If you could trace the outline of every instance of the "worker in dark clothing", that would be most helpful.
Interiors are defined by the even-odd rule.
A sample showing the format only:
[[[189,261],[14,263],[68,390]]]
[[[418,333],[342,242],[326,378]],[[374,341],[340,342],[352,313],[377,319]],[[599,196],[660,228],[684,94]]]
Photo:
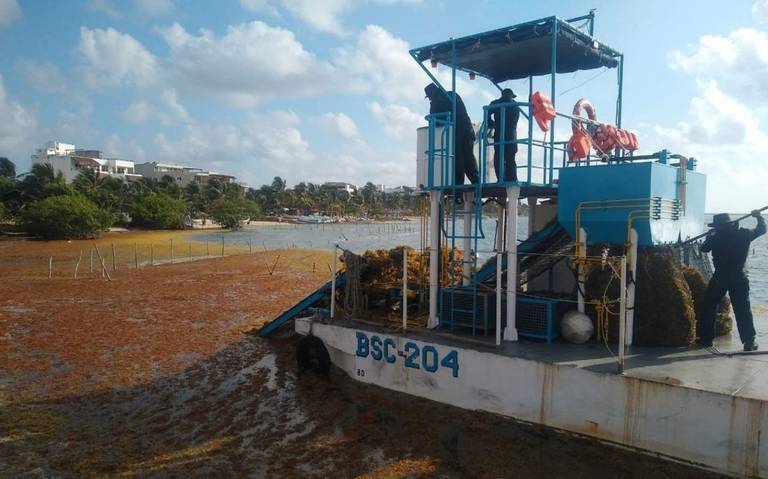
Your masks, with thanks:
[[[701,246],[701,252],[711,252],[715,270],[706,291],[702,308],[699,315],[699,345],[707,347],[712,345],[715,330],[714,326],[716,311],[726,292],[729,294],[736,320],[738,332],[745,351],[754,351],[759,348],[755,338],[755,331],[749,297],[749,280],[744,266],[750,250],[750,243],[758,237],[766,233],[766,223],[759,211],[755,210],[750,214],[757,219],[757,225],[754,229],[740,228],[737,222],[732,222],[728,214],[716,214],[709,226],[714,228]]]
[[[515,157],[518,150],[517,141],[517,126],[520,114],[520,110],[515,100],[516,96],[510,88],[502,89],[501,97],[491,102],[489,106],[489,119],[488,130],[493,130],[492,134],[494,145],[494,167],[498,181],[502,182],[502,173],[500,169],[500,157],[503,152],[503,182],[517,181],[517,168]]]
[[[479,182],[478,168],[474,153],[475,132],[465,106],[460,96],[456,93],[455,145],[455,185],[463,185],[465,173],[471,183],[475,184]],[[425,87],[426,98],[430,99],[430,114],[441,113],[452,113],[453,109],[450,97],[435,84],[431,83]]]

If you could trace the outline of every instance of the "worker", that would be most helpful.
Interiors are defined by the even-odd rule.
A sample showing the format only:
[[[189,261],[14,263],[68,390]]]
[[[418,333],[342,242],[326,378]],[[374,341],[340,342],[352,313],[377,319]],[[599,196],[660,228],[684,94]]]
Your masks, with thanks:
[[[702,252],[711,252],[715,270],[706,290],[702,308],[699,315],[699,345],[706,347],[712,346],[715,330],[715,315],[723,297],[728,292],[736,319],[739,336],[746,352],[758,350],[749,297],[749,282],[745,266],[752,240],[766,233],[766,224],[759,210],[753,210],[750,215],[758,220],[755,229],[740,228],[737,221],[732,221],[727,213],[714,215],[712,222],[708,226],[713,228],[700,248]]]
[[[455,141],[455,185],[463,185],[465,174],[472,184],[479,183],[479,176],[477,163],[474,154],[475,133],[471,121],[461,97],[455,92],[456,102]],[[445,92],[432,82],[424,88],[426,96],[430,101],[430,114],[441,113],[452,113],[453,107],[449,94]],[[461,195],[456,200],[461,204]]]
[[[494,167],[498,181],[502,182],[502,173],[500,169],[500,153],[503,153],[503,182],[517,181],[517,168],[515,157],[518,150],[517,141],[517,126],[520,114],[520,110],[515,100],[516,96],[510,88],[504,88],[501,93],[501,97],[491,102],[489,106],[489,118],[488,129],[491,130],[494,143]]]

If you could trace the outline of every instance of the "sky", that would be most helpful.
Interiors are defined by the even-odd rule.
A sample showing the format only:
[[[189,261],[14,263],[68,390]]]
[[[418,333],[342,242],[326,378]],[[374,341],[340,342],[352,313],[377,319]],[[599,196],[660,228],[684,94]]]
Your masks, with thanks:
[[[422,92],[429,79],[410,56],[408,49],[552,15],[570,19],[596,9],[595,37],[625,54],[623,126],[639,133],[642,154],[666,148],[696,159],[708,178],[707,211],[741,212],[768,204],[768,132],[763,125],[768,111],[768,0],[733,0],[726,9],[720,1],[672,2],[666,0],[622,1],[482,0],[471,2],[437,0],[75,0],[51,2],[40,0],[0,0],[0,154],[16,162],[20,173],[28,169],[32,152],[52,139],[138,162],[157,161],[180,163],[232,174],[255,187],[281,175],[291,185],[301,181],[346,181],[359,184],[369,181],[390,186],[415,184],[415,132],[428,108]],[[595,106],[600,120],[615,118],[616,69],[579,72],[557,76],[558,108],[567,112],[580,97],[587,97]],[[481,120],[481,108],[496,96],[496,88],[483,79],[471,81],[462,74],[457,85],[475,122]],[[534,88],[549,92],[549,77],[534,80]],[[509,82],[508,86],[526,96],[526,83]],[[555,132],[568,138],[568,125],[561,123]],[[449,72],[440,67],[437,74],[447,79]]]

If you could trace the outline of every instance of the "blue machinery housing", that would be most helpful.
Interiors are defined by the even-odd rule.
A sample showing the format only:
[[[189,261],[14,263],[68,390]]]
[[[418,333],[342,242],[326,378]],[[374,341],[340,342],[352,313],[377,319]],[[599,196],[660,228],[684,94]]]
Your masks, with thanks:
[[[631,229],[638,231],[638,245],[647,246],[684,240],[700,233],[703,229],[706,177],[696,170],[696,161],[664,150],[650,155],[633,155],[620,151],[612,156],[592,157],[573,163],[568,162],[566,139],[554,138],[556,118],[589,124],[589,120],[558,112],[551,123],[549,136],[539,140],[534,138],[533,107],[529,100],[497,105],[503,123],[506,108],[519,108],[528,134],[515,140],[504,138],[504,124],[500,125],[501,137],[497,143],[488,135],[489,107],[484,107],[477,140],[480,180],[477,184],[454,185],[455,160],[456,74],[462,72],[486,78],[500,90],[504,81],[528,78],[530,101],[534,76],[550,75],[549,97],[557,109],[556,74],[601,68],[617,68],[616,127],[622,127],[623,55],[594,38],[594,13],[567,21],[554,16],[414,49],[410,53],[427,75],[451,101],[451,112],[427,115],[427,149],[418,153],[426,157],[427,171],[423,191],[440,193],[440,240],[453,251],[462,243],[465,249],[463,259],[451,259],[451,273],[467,264],[473,275],[468,282],[461,277],[451,279],[453,286],[439,294],[441,327],[469,329],[472,334],[487,334],[487,278],[495,273],[495,260],[478,269],[477,260],[480,240],[493,233],[484,231],[482,221],[471,221],[471,231],[465,231],[463,217],[482,218],[484,197],[505,204],[507,186],[520,186],[520,198],[546,198],[557,204],[557,221],[540,232],[539,236],[557,234],[564,229],[574,241],[580,229],[585,231],[589,243],[629,244]],[[517,182],[496,181],[488,175],[494,149],[512,143],[517,144]],[[280,325],[328,296],[330,282],[263,328],[262,335],[267,335]],[[426,63],[447,65],[451,73],[450,88],[446,88],[429,69]],[[531,336],[551,340],[556,334],[552,329],[553,304],[545,305],[549,325]],[[519,255],[535,250],[536,242],[519,244]],[[462,206],[457,199],[467,193],[475,199]],[[503,170],[505,148],[500,148],[499,163]],[[497,172],[497,178],[504,178],[503,172]],[[583,21],[582,30],[574,25]],[[496,235],[503,233],[497,225]],[[517,304],[527,301],[519,298]]]

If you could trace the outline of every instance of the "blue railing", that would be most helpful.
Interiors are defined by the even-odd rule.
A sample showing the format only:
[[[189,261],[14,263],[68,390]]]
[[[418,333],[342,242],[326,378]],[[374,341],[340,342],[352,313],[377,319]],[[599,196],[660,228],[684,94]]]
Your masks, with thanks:
[[[478,162],[479,184],[455,185],[454,125],[448,112],[427,115],[429,141],[426,155],[428,166],[427,190],[453,191],[477,189],[479,195],[483,186],[510,186],[515,184],[533,187],[555,187],[557,183],[557,174],[560,169],[568,166],[567,141],[548,141],[543,133],[541,139],[534,138],[532,107],[529,102],[518,102],[485,106],[483,110],[483,121],[477,135],[477,143],[479,147]],[[526,138],[511,139],[506,138],[506,113],[508,108],[520,108],[522,120],[528,123],[528,134]],[[503,181],[507,151],[504,145],[518,144],[518,150],[515,156],[516,164],[517,181]],[[499,128],[500,136],[498,141],[489,136],[489,118],[491,110],[499,110],[500,125],[494,125]],[[493,153],[490,148],[499,149],[499,161],[500,171],[495,171],[496,179],[490,178],[489,173],[493,163]],[[575,166],[589,164],[590,158],[572,165]],[[436,179],[435,165],[439,165],[439,175]]]

